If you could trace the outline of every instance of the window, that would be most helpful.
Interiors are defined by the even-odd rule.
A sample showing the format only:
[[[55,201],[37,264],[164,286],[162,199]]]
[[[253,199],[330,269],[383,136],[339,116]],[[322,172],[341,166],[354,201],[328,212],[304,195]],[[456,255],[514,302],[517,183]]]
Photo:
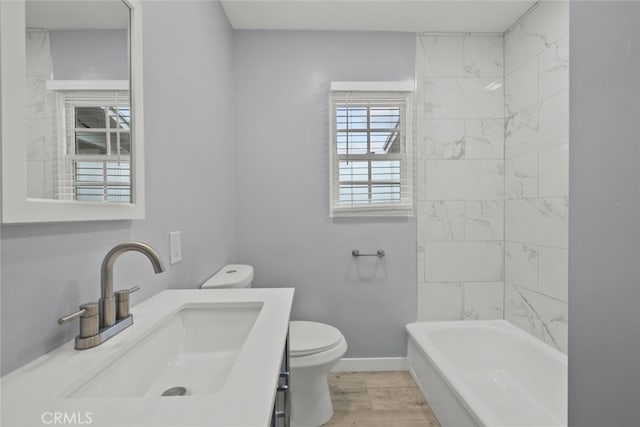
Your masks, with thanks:
[[[330,204],[332,216],[409,216],[413,214],[413,165],[412,98],[413,82],[333,82],[331,88],[331,171]]]
[[[131,119],[128,93],[123,91],[91,91],[79,90],[59,92],[58,107],[61,112],[61,139],[64,143],[59,156],[62,160],[58,167],[62,170],[56,188],[60,199],[101,202],[131,202]]]

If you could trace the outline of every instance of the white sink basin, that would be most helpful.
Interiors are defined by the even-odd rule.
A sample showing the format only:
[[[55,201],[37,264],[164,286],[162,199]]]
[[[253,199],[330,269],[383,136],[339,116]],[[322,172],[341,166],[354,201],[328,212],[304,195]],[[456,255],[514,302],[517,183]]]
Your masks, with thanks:
[[[75,350],[70,342],[10,373],[0,380],[2,406],[0,425],[15,426],[43,425],[53,415],[95,427],[154,426],[268,426],[275,397],[293,297],[293,289],[255,289],[186,290],[166,290],[132,308],[134,324],[98,347],[81,351]],[[173,387],[184,387],[186,394],[178,396],[162,396],[163,392]]]
[[[81,398],[98,397],[160,396],[169,389],[179,387],[186,389],[186,395],[214,393],[221,389],[231,370],[262,308],[263,303],[219,303],[210,305],[202,304],[185,307],[167,319],[147,336],[134,345],[116,360],[101,368],[97,374],[79,386],[71,385],[72,390],[67,396]]]

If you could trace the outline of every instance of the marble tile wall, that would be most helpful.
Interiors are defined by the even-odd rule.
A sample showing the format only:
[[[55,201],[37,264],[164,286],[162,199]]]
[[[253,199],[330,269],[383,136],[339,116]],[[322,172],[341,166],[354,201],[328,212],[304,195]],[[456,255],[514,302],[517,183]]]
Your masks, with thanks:
[[[53,93],[46,90],[46,81],[52,79],[52,64],[49,31],[36,29],[27,29],[26,34],[26,91],[27,163],[27,193],[30,198],[54,198],[54,184],[53,180],[56,154],[55,149],[55,99]]]
[[[499,36],[438,36],[418,35],[417,42],[418,118],[417,122],[418,230],[418,320],[503,319],[504,280],[504,173],[504,95],[503,38]]]
[[[504,318],[566,353],[567,348],[568,276],[568,158],[569,142],[568,127],[569,89],[568,2],[543,2],[504,36],[505,68],[505,286]]]
[[[568,192],[568,2],[542,2],[503,36],[417,36],[417,57],[418,104],[417,109],[418,320],[506,319],[562,351],[567,350]]]

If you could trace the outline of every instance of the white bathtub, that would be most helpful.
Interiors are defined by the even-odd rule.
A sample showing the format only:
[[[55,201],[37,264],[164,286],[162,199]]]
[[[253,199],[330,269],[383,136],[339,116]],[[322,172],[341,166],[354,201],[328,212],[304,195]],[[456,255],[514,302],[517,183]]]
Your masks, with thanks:
[[[485,321],[416,322],[406,326],[409,334],[408,355],[410,371],[443,427],[454,426],[567,426],[567,357],[563,354],[504,320]]]

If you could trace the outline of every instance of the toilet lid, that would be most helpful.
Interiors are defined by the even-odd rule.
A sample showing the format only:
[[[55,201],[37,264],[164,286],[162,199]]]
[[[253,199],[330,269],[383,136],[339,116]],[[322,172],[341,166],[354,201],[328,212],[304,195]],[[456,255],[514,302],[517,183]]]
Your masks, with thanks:
[[[340,343],[343,338],[343,336],[337,328],[326,324],[308,321],[291,321],[289,331],[290,336],[289,341],[290,356],[304,356],[322,352],[331,349]]]

